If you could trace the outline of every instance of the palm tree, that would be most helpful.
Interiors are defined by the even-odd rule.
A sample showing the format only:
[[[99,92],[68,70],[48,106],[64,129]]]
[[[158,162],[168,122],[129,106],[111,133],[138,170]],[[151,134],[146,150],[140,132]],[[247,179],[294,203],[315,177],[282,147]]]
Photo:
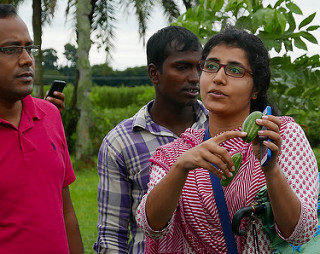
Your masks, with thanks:
[[[39,54],[36,56],[35,61],[36,74],[34,82],[34,95],[39,98],[43,98],[43,84],[42,79],[43,81],[42,64],[42,52],[41,48],[42,44],[42,26],[46,23],[50,23],[55,14],[57,0],[33,0],[32,3],[33,14],[32,18],[32,22],[34,37],[34,43],[40,46]]]
[[[91,156],[91,152],[92,148],[91,146],[89,129],[90,117],[92,110],[92,104],[89,96],[91,91],[92,83],[92,79],[91,68],[88,56],[91,47],[90,32],[90,26],[91,26],[89,18],[92,8],[89,0],[82,0],[76,2],[77,35],[77,39],[78,45],[77,54],[78,58],[77,65],[78,76],[77,85],[77,97],[82,99],[78,102],[77,108],[79,109],[80,115],[77,125],[76,156],[77,161],[82,161],[85,163],[89,163],[93,162]]]
[[[180,15],[177,1],[171,0],[120,0],[116,3],[111,0],[106,0],[102,1],[96,0],[68,0],[66,14],[69,14],[73,6],[76,6],[78,53],[78,57],[76,79],[72,101],[72,106],[68,109],[71,114],[80,118],[71,120],[66,128],[67,129],[77,126],[76,153],[76,161],[80,160],[88,163],[92,162],[91,151],[91,145],[89,133],[90,118],[92,105],[89,96],[92,84],[91,79],[91,68],[88,58],[91,45],[91,39],[106,51],[108,58],[113,47],[113,42],[115,26],[117,20],[115,14],[118,10],[128,10],[127,16],[132,8],[138,20],[139,26],[138,32],[144,43],[149,18],[150,18],[152,9],[158,4],[162,6],[165,14],[167,15],[169,23]],[[186,8],[192,7],[200,1],[196,0],[184,0],[183,3]],[[96,38],[89,38],[93,31],[97,32]],[[81,101],[76,99],[81,97]]]

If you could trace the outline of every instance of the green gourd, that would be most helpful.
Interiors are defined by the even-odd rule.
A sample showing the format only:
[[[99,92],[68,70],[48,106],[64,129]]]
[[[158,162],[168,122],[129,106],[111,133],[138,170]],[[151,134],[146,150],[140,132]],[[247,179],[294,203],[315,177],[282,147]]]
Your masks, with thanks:
[[[222,179],[221,181],[221,185],[225,187],[231,182],[237,173],[241,165],[242,159],[242,155],[241,153],[237,153],[233,155],[232,158],[235,168],[235,172],[234,170],[233,175],[232,177],[227,177],[226,179]]]
[[[242,127],[242,131],[247,133],[247,136],[246,136],[242,138],[245,142],[249,143],[254,140],[258,133],[258,131],[262,129],[262,126],[257,125],[256,123],[256,119],[261,119],[263,115],[262,112],[258,111],[254,111],[249,115],[248,116],[243,123]]]

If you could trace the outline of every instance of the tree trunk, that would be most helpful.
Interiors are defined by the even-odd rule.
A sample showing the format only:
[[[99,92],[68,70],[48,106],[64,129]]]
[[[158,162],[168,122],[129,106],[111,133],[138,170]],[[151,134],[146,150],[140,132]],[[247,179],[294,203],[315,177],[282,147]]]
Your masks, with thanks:
[[[39,98],[43,98],[43,92],[42,71],[42,53],[41,49],[42,41],[42,23],[41,21],[42,17],[42,13],[41,0],[33,0],[32,4],[33,12],[32,21],[34,37],[34,44],[40,46],[39,54],[35,57],[35,74],[36,72],[34,83],[34,96]]]
[[[77,97],[82,99],[76,101],[78,105],[77,107],[80,111],[80,117],[77,126],[76,155],[76,161],[82,161],[88,163],[92,162],[92,147],[90,137],[89,128],[91,121],[90,116],[92,112],[92,103],[90,98],[90,94],[92,85],[92,77],[91,68],[89,60],[89,52],[91,47],[90,32],[91,31],[90,26],[89,16],[91,9],[90,0],[84,0],[80,1],[77,1],[76,8],[77,25],[78,39],[78,47],[77,52],[78,56],[77,67],[79,75],[78,89],[78,93]]]

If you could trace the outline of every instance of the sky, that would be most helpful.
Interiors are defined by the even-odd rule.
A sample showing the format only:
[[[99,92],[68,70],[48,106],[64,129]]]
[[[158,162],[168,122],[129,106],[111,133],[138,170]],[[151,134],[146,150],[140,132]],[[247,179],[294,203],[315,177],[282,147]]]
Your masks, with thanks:
[[[116,38],[114,42],[116,46],[112,53],[113,59],[109,65],[115,70],[123,70],[129,67],[133,67],[146,65],[146,57],[145,48],[141,39],[139,39],[138,30],[138,23],[134,15],[122,15],[116,27]],[[64,64],[63,59],[64,46],[67,42],[76,45],[75,40],[75,34],[72,27],[72,20],[66,20],[65,16],[66,0],[57,0],[57,11],[51,25],[45,25],[43,29],[42,48],[54,48],[58,53],[60,64]],[[320,0],[296,0],[294,1],[302,10],[304,17],[296,17],[296,21],[299,22],[304,18],[317,11],[316,16],[312,24],[316,25],[320,25]],[[157,7],[153,13],[148,23],[148,29],[146,35],[146,41],[154,32],[170,24],[166,20],[160,7]],[[28,0],[18,8],[18,13],[28,26],[31,35],[33,38],[32,25],[32,1]],[[103,50],[99,50],[94,45],[90,51],[89,58],[91,65],[105,63],[106,57]],[[310,55],[316,54],[320,54],[320,44],[315,45],[307,43]],[[320,43],[320,28],[312,34],[317,38]],[[295,50],[294,56],[300,56],[303,51]],[[274,0],[265,0],[274,3]]]

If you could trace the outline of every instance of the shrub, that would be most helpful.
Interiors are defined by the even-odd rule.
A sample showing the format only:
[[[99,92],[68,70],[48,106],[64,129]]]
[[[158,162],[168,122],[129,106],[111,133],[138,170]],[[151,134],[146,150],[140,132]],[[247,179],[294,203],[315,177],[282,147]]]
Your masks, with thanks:
[[[313,148],[319,147],[320,143],[320,136],[318,132],[318,129],[320,125],[320,112],[316,111],[293,110],[292,110],[289,115],[293,117],[296,121],[298,123],[302,126],[310,143]]]
[[[92,123],[90,132],[93,145],[94,154],[97,154],[102,141],[109,131],[115,127],[119,123],[125,119],[129,118],[135,114],[141,107],[154,98],[154,88],[151,86],[140,86],[138,87],[96,87],[92,90],[91,97],[93,101],[93,116],[94,120]]]
[[[91,97],[93,104],[94,109],[97,107],[102,109],[107,108],[123,108],[129,105],[133,104],[141,104],[141,101],[138,103],[138,96],[143,94],[152,92],[154,90],[153,86],[147,86],[125,87],[123,86],[119,87],[115,87],[105,86],[101,87],[97,86],[93,86],[91,93]]]
[[[95,120],[91,128],[91,137],[93,145],[94,154],[97,154],[103,139],[111,129],[112,129],[119,123],[125,119],[129,118],[135,114],[140,108],[140,106],[133,104],[122,108],[116,108],[108,109],[110,108],[100,109],[95,107],[93,112],[93,116]]]

